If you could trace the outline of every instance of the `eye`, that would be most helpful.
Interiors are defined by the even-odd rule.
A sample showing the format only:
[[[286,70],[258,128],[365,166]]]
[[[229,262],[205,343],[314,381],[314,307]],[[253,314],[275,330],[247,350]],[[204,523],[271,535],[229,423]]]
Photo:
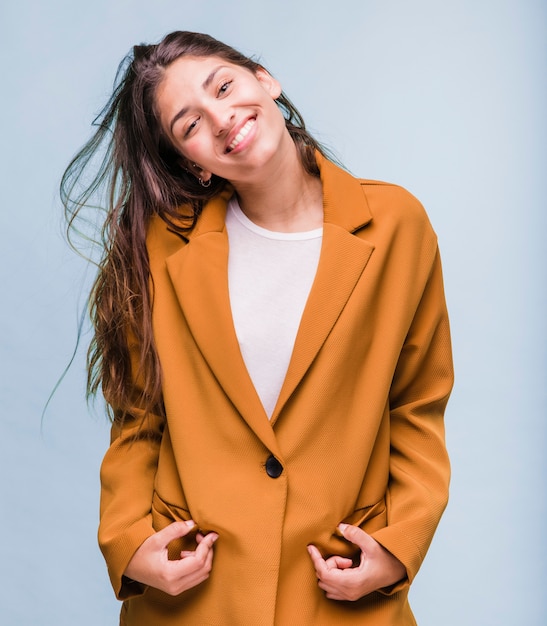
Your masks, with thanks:
[[[191,122],[186,129],[184,133],[184,137],[188,137],[198,124],[199,118],[197,118]]]
[[[230,86],[232,82],[233,81],[226,81],[221,84],[218,90],[218,94],[216,95],[220,96],[223,95],[227,91]]]

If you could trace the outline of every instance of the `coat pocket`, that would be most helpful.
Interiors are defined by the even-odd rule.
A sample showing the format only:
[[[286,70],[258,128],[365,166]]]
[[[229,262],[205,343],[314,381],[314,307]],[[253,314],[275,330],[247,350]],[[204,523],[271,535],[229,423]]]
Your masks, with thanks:
[[[152,509],[153,521],[155,530],[160,530],[169,524],[176,521],[185,521],[191,518],[188,510],[180,506],[169,503],[158,495],[158,494],[155,490],[152,500]]]
[[[387,522],[387,511],[384,497],[376,503],[369,505],[358,506],[352,513],[343,518],[340,522],[360,527],[361,529],[370,534],[386,526]],[[357,566],[360,556],[360,552],[357,546],[346,540],[337,529],[328,534],[323,541],[319,540],[316,544],[319,549],[325,558],[336,555],[352,558]]]
[[[159,496],[157,492],[154,492],[152,500],[152,515],[153,527],[158,532],[173,522],[186,521],[191,518],[190,513],[187,509],[167,502]],[[196,531],[194,528],[189,534],[175,540],[170,543],[168,547],[168,556],[170,560],[180,560],[182,551],[195,550],[197,545],[195,537]]]
[[[356,509],[348,516],[341,521],[344,523],[357,526],[369,534],[387,526],[387,510],[385,500],[383,497],[381,500],[371,505],[362,506]]]

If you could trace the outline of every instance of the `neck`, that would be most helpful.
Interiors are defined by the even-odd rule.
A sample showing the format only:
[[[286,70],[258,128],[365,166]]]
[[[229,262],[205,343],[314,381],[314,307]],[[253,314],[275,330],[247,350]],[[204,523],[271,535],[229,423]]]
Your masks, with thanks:
[[[321,227],[323,223],[322,187],[320,179],[308,174],[301,163],[298,151],[291,138],[291,144],[282,157],[276,159],[266,175],[257,181],[234,184],[241,209],[252,222],[266,229],[279,232],[298,232],[311,230]]]

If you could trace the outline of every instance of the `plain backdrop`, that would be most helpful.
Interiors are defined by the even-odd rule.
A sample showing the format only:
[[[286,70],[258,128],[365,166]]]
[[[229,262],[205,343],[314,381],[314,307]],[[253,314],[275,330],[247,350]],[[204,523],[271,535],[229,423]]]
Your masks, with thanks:
[[[135,43],[156,41],[169,31],[181,29],[207,32],[257,58],[273,72],[303,114],[310,128],[356,175],[400,183],[422,200],[439,235],[452,325],[457,382],[447,413],[447,436],[453,464],[452,497],[429,554],[410,594],[419,626],[540,626],[546,624],[545,458],[546,432],[546,280],[547,6],[543,0],[279,0],[275,2],[212,0],[97,0],[93,2],[20,0],[1,3],[0,143],[0,321],[0,622],[8,626],[97,626],[117,623],[119,606],[112,593],[96,541],[100,460],[108,444],[108,425],[100,403],[88,410],[84,397],[84,352],[90,335],[85,333],[72,365],[42,419],[43,406],[75,349],[78,321],[93,272],[65,243],[58,185],[64,166],[89,135],[91,122],[109,95],[117,64]]]

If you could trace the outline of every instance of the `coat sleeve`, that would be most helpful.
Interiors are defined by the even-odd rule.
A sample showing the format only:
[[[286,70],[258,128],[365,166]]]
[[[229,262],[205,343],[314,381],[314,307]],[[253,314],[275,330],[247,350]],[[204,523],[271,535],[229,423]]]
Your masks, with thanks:
[[[123,600],[129,597],[142,594],[145,590],[145,586],[124,576],[124,571],[135,552],[144,541],[155,532],[152,523],[152,500],[155,479],[164,424],[164,418],[158,414],[150,413],[145,417],[141,409],[134,407],[121,424],[114,422],[111,431],[111,442],[101,465],[101,483],[100,520],[98,536],[100,548],[106,561],[111,582],[118,599]]]
[[[146,587],[122,575],[136,551],[144,541],[155,533],[152,518],[152,503],[161,445],[166,422],[162,411],[150,413],[145,417],[137,399],[121,426],[116,423],[112,425],[110,446],[105,455],[101,468],[101,496],[100,505],[99,544],[106,561],[111,581],[117,597],[122,600],[144,593]],[[148,225],[147,244],[151,274],[165,272],[165,258],[180,249],[185,243],[179,236],[169,232],[164,221],[158,217],[153,217]],[[133,334],[129,333],[128,342],[132,365],[134,395],[138,399],[142,393],[138,370],[139,343]],[[154,279],[151,277],[151,294],[154,290]]]
[[[447,504],[450,469],[445,443],[444,412],[453,384],[452,356],[449,327],[444,294],[440,257],[437,249],[423,292],[399,357],[390,391],[390,458],[388,490],[386,496],[387,526],[372,534],[374,538],[401,561],[407,569],[407,579],[383,592],[391,594],[410,584],[414,578],[425,556],[441,516]]]

